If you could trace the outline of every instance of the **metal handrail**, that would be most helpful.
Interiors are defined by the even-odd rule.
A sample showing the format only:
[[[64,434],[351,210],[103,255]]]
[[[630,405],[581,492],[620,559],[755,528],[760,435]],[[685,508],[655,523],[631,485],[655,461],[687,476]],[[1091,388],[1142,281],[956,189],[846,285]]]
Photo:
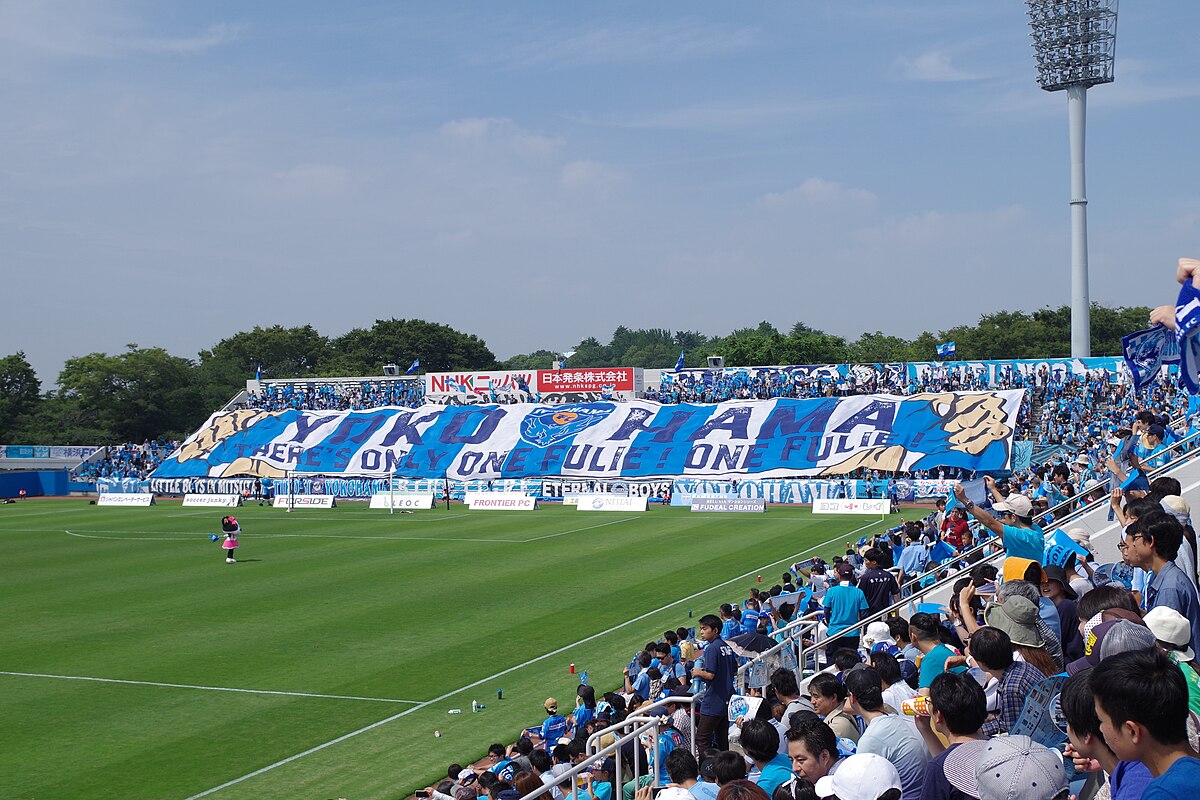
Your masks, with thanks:
[[[521,800],[532,800],[552,792],[554,788],[569,780],[574,787],[574,778],[582,773],[590,771],[595,758],[614,755],[615,767],[614,774],[618,783],[617,788],[618,792],[623,779],[621,746],[630,741],[634,740],[647,730],[653,729],[656,740],[661,722],[660,718],[649,718],[649,721],[640,724],[628,733],[617,738],[614,742],[591,755],[588,759],[557,776],[549,783],[524,796]],[[657,788],[658,771],[657,765],[653,765],[654,769],[652,785]],[[641,778],[635,758],[634,771],[634,782]],[[652,751],[652,759],[657,760],[657,746]]]
[[[693,706],[695,698],[690,695],[668,697],[640,706],[636,711],[637,717],[627,718],[604,729],[592,733],[586,741],[586,749],[590,754],[603,736],[610,734],[616,734],[619,729],[624,727],[631,721],[644,718],[649,719],[647,712],[670,705],[682,705]],[[693,714],[689,714],[689,739],[692,743],[693,750],[696,750],[695,743],[695,720]]]
[[[962,573],[956,571],[924,587],[919,587],[919,591],[901,600],[839,632],[836,638],[861,632],[871,623],[885,619],[894,613],[960,578]],[[995,537],[991,537],[957,557],[959,561],[976,554],[981,554],[983,558],[973,562],[973,566],[990,563],[1005,554],[1002,548],[990,554],[983,554],[984,550],[1000,544]],[[1087,514],[1109,503],[1110,498],[1106,495],[1076,508],[1059,522],[1064,523]],[[1174,459],[1163,465],[1147,472],[1147,477],[1157,477],[1200,455],[1200,449],[1189,453],[1179,453],[1187,458]],[[1166,449],[1172,451],[1194,441],[1200,441],[1200,430],[1175,442]],[[778,630],[776,634],[792,630],[815,615],[806,615],[806,617],[794,620]],[[907,588],[944,570],[944,566],[925,574],[901,588]],[[785,642],[759,655],[750,661],[761,660],[780,651],[788,639]],[[1077,495],[1043,513],[1050,514],[1062,506],[1080,502]],[[798,664],[802,673],[804,661],[799,656],[802,651],[802,643],[798,650]],[[739,680],[749,666],[750,662],[740,667],[738,673]],[[814,640],[813,649],[817,649],[822,642],[829,641],[830,637],[818,641]],[[796,638],[802,641],[803,635]]]
[[[1109,498],[1105,497],[1076,509],[1058,522],[1065,522],[1073,516],[1079,516],[1095,508],[1096,504],[1108,502]],[[902,594],[905,589],[911,589],[942,569],[935,567],[901,586]],[[1050,508],[1040,516],[1051,515],[1062,509],[1080,502],[1079,491],[1076,495]],[[965,560],[983,550],[993,542],[989,539],[958,555],[958,560]],[[1165,451],[1170,452],[1192,441],[1200,440],[1200,431],[1180,439],[1167,447]],[[1148,477],[1152,475],[1158,475],[1175,466],[1175,459],[1147,473]]]

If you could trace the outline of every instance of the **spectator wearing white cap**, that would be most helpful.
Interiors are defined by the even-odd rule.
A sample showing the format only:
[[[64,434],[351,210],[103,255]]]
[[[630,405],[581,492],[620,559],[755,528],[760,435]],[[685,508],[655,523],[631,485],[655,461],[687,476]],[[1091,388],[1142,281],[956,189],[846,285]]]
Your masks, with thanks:
[[[1183,673],[1188,686],[1189,709],[1200,717],[1200,669],[1195,660],[1195,655],[1191,645],[1191,627],[1189,621],[1176,611],[1165,606],[1159,606],[1146,614],[1143,621],[1153,634],[1158,644],[1180,668]]]
[[[815,786],[817,796],[822,798],[835,797],[839,800],[899,800],[903,792],[900,776],[895,766],[884,757],[871,753],[862,753],[850,756],[843,761],[835,773],[822,777]]]
[[[1002,514],[1000,519],[980,507],[968,498],[961,484],[956,484],[954,490],[956,498],[963,508],[999,538],[1008,555],[1040,562],[1044,551],[1044,534],[1040,528],[1034,525],[1032,503],[1024,494],[1012,493],[1006,497],[999,492],[991,476],[985,478],[985,483],[994,496],[993,510]]]

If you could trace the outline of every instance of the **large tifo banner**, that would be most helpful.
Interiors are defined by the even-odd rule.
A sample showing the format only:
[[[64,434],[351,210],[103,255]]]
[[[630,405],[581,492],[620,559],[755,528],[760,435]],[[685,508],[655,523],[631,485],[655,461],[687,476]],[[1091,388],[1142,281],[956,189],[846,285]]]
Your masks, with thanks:
[[[941,467],[981,470],[1007,470],[1022,390],[921,394],[908,397],[873,395],[799,400],[783,399],[666,406],[644,401],[546,406],[527,404],[374,409],[361,411],[315,411],[242,409],[216,413],[155,471],[151,478],[249,475],[280,478],[289,472],[334,474],[386,471],[409,477],[518,478],[551,475],[594,478],[825,475],[844,474],[860,468],[908,471]]]

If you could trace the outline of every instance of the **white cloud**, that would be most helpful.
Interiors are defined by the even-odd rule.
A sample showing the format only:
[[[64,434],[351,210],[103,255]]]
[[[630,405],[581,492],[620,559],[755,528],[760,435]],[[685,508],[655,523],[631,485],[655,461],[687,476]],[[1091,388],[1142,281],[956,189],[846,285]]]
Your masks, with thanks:
[[[898,57],[893,63],[893,67],[901,79],[913,81],[936,82],[952,82],[976,80],[982,76],[960,69],[952,64],[950,54],[940,50],[931,50],[914,57]]]
[[[856,210],[862,212],[874,211],[878,203],[876,195],[868,190],[850,187],[817,177],[810,177],[798,186],[784,191],[769,193],[761,196],[757,201],[759,206],[766,209],[781,209],[802,208],[826,210]]]
[[[58,59],[105,59],[141,54],[191,55],[224,45],[238,39],[246,29],[241,24],[216,23],[205,26],[202,30],[181,35],[168,35],[146,31],[142,25],[122,13],[116,5],[100,0],[91,1],[43,3],[36,0],[6,0],[0,7],[0,42],[7,46],[10,58],[15,53]]]

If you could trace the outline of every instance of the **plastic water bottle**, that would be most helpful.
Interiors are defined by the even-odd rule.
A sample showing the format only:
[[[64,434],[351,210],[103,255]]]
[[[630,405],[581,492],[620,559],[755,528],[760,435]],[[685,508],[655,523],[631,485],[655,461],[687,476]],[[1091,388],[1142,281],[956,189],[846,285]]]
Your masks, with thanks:
[[[485,709],[487,707],[483,704],[473,700],[472,703],[472,713],[476,713]]]
[[[455,709],[450,709],[447,713],[452,715],[455,714],[460,714],[462,713],[462,709],[454,708]]]

